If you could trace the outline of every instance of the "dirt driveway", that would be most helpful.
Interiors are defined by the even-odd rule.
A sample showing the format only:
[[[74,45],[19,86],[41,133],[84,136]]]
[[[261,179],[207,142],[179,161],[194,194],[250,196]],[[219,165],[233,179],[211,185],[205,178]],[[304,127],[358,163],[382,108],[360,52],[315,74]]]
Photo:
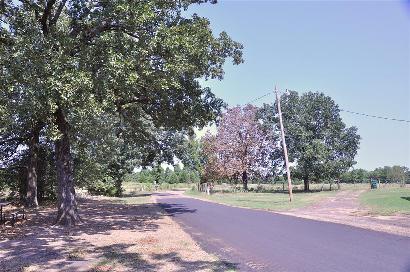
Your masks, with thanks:
[[[354,226],[378,231],[382,231],[405,236],[410,236],[410,215],[398,215],[390,216],[372,215],[370,211],[360,206],[359,197],[366,190],[344,190],[317,203],[308,207],[296,209],[280,213],[310,219],[325,221],[350,225]]]

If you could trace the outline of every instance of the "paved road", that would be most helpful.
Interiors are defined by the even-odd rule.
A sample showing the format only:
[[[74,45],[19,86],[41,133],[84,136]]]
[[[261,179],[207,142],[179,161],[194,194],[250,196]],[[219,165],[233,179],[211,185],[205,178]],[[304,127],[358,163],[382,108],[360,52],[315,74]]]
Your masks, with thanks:
[[[157,194],[159,203],[181,224],[206,251],[214,253],[220,257],[234,263],[240,271],[332,271],[344,271],[349,272],[362,271],[410,272],[410,238],[401,236],[367,230],[339,224],[311,220],[267,212],[231,207],[184,197],[180,197],[167,194]]]

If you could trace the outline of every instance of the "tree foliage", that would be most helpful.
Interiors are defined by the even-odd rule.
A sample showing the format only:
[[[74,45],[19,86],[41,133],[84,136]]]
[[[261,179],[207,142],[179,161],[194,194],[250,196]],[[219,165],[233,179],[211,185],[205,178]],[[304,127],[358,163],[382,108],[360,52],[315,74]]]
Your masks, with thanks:
[[[359,146],[360,137],[357,133],[357,128],[353,127],[346,127],[340,116],[340,110],[336,103],[328,96],[321,93],[308,92],[300,95],[296,92],[292,91],[283,95],[281,99],[282,114],[286,133],[286,142],[288,146],[289,159],[294,165],[292,172],[294,176],[304,180],[305,184],[305,190],[309,190],[309,182],[327,179],[337,179],[355,163],[354,158],[357,153]],[[265,124],[278,129],[278,123],[276,111],[277,105],[264,105],[261,113]]]
[[[393,166],[386,166],[377,168],[369,173],[369,176],[373,178],[378,179],[382,182],[389,183],[400,183],[404,184],[405,183],[410,182],[410,173],[409,168],[404,166],[395,165]]]
[[[183,139],[182,143],[177,150],[177,158],[181,161],[185,168],[190,170],[196,172],[197,175],[202,175],[204,170],[203,166],[205,162],[201,140],[196,139],[194,135],[191,135]]]
[[[21,132],[13,128],[9,131],[21,136],[29,132],[33,125],[42,122],[42,134],[54,143],[58,185],[58,209],[57,222],[68,225],[75,224],[79,219],[74,191],[75,178],[80,172],[73,173],[74,169],[99,148],[98,142],[91,142],[81,136],[88,134],[86,124],[91,122],[106,123],[116,132],[101,136],[110,138],[109,149],[115,152],[107,166],[101,166],[113,178],[122,177],[128,168],[126,164],[136,145],[141,152],[145,145],[160,148],[164,145],[163,137],[169,139],[177,132],[196,126],[203,126],[220,114],[223,101],[215,97],[209,88],[200,87],[199,78],[213,78],[222,79],[224,72],[222,68],[226,58],[232,57],[234,64],[242,63],[242,46],[223,32],[217,37],[213,35],[208,19],[197,16],[185,17],[183,12],[190,4],[208,2],[203,0],[193,1],[124,1],[120,0],[108,1],[59,0],[41,1],[16,1],[6,0],[1,3],[2,10],[0,32],[1,79],[2,83],[1,101],[11,101],[17,106],[14,113],[9,103],[2,104],[1,111],[14,115],[11,121],[2,118],[1,123],[7,125],[17,121],[22,123]],[[143,153],[147,163],[152,161],[153,153],[146,149]],[[88,143],[92,146],[81,149],[81,141]]]
[[[376,179],[383,183],[402,183],[400,184],[410,183],[410,171],[408,167],[404,166],[395,165],[391,166],[378,167],[371,171],[368,171],[364,169],[355,169],[348,171],[342,175],[342,181],[347,183],[352,182],[356,183],[369,182],[370,179]]]
[[[364,169],[354,169],[350,171],[348,171],[346,172],[341,175],[341,181],[347,183],[359,183],[368,182],[369,180],[370,175],[369,171],[368,171]]]
[[[275,139],[275,135],[263,129],[257,118],[257,107],[250,105],[243,107],[236,107],[228,109],[223,115],[217,127],[217,132],[215,136],[208,133],[204,139],[204,152],[207,159],[205,166],[205,173],[208,177],[229,178],[237,179],[241,177],[245,191],[247,188],[248,176],[268,176],[273,172],[275,159],[273,155],[277,147]]]
[[[129,182],[145,183],[152,184],[160,184],[165,183],[169,184],[182,183],[198,183],[200,178],[197,172],[193,170],[189,169],[185,167],[181,168],[177,166],[174,166],[174,171],[167,167],[166,169],[161,167],[158,169],[156,168],[152,169],[143,169],[139,172],[132,173],[127,175],[126,181]]]

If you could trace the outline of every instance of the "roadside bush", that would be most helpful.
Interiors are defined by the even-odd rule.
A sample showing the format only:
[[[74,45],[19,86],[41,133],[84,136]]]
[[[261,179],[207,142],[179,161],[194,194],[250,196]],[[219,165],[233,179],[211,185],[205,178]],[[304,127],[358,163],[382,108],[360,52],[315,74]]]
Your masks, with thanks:
[[[110,181],[97,181],[87,186],[87,190],[90,194],[95,195],[114,196],[116,195],[117,190],[115,186],[114,182]]]

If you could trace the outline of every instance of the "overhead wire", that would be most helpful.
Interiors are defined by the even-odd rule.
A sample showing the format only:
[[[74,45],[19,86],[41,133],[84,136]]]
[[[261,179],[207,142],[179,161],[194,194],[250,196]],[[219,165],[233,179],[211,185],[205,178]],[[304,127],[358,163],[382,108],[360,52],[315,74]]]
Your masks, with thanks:
[[[343,109],[340,109],[340,111],[342,111],[353,114],[358,115],[369,117],[381,119],[393,121],[404,122],[410,123],[410,120],[400,119],[393,118],[381,116],[377,116],[363,113],[355,112]]]
[[[360,115],[362,116],[374,118],[386,120],[393,121],[401,122],[410,123],[410,120],[394,118],[382,116],[378,116],[369,114],[352,111],[344,109],[340,109],[340,111],[346,112],[351,114]],[[247,103],[248,104],[255,102],[269,95],[274,94],[271,92],[269,92],[265,94],[252,100]]]
[[[245,104],[249,104],[257,101],[273,93],[269,92],[265,94],[250,101]]]

